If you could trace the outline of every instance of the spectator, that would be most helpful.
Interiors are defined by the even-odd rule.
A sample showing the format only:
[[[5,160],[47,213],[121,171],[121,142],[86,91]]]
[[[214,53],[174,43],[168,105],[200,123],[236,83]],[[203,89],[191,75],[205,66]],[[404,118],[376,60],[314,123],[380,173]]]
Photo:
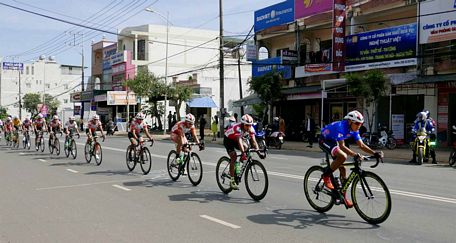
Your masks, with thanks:
[[[234,117],[236,124],[238,121],[238,114],[236,113],[234,113],[233,117]]]
[[[204,130],[207,123],[207,122],[204,116],[206,115],[202,115],[199,121],[200,135],[201,141],[204,141]]]
[[[216,121],[216,116],[214,116],[214,117],[211,124],[211,129],[213,136],[212,141],[216,141],[216,137],[218,130],[218,125]]]
[[[284,135],[285,133],[286,128],[285,121],[280,115],[279,118],[279,132],[282,132]]]
[[[313,144],[313,141],[315,137],[315,122],[311,116],[310,112],[309,114],[308,112],[305,124],[305,129],[309,144],[307,147],[312,148]]]
[[[177,115],[175,111],[172,118],[172,126],[170,127],[173,127],[177,122]]]
[[[167,117],[168,121],[168,127],[169,131],[171,131],[173,124],[172,125],[172,120],[173,116],[171,111],[169,111],[169,113]]]

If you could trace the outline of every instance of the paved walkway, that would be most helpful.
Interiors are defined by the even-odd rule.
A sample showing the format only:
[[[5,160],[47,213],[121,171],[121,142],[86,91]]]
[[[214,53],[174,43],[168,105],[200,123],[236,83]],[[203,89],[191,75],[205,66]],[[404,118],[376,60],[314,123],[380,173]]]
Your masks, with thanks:
[[[285,141],[282,147],[283,150],[293,150],[302,151],[317,152],[321,152],[321,150],[316,142],[314,145],[312,148],[307,147],[308,143],[293,141]],[[409,148],[397,148],[393,150],[389,150],[385,148],[383,151],[386,158],[391,158],[405,160],[411,160],[412,154]],[[439,148],[436,152],[436,159],[439,164],[447,164],[450,153],[450,148]],[[222,145],[224,140],[218,137],[216,141],[212,141],[212,135],[208,129],[205,133],[205,144],[217,144]],[[159,140],[170,140],[169,134],[165,135],[161,132],[154,132],[153,135],[154,139]],[[125,132],[116,132],[115,136],[127,136]]]

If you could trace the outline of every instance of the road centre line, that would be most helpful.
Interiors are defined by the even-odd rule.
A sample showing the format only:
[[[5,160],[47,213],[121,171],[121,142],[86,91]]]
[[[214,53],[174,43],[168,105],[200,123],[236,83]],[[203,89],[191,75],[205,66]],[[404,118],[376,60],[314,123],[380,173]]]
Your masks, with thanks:
[[[62,189],[71,188],[88,186],[104,184],[119,183],[127,182],[132,181],[136,181],[139,179],[137,178],[133,179],[123,180],[115,180],[99,182],[91,183],[86,183],[73,185],[61,186],[46,187],[42,188],[37,188],[36,190],[40,191],[41,190],[45,190]],[[156,178],[151,178],[154,179]]]
[[[430,200],[435,201],[445,202],[447,203],[456,204],[456,199],[452,198],[448,198],[417,193],[390,189],[390,193],[392,194],[410,197]],[[271,175],[275,176],[288,178],[300,180],[302,181],[304,177],[304,176],[290,174],[278,172],[271,171],[267,171],[268,174]],[[114,151],[125,152],[125,150],[109,147],[103,147],[103,149],[111,150]],[[216,163],[206,162],[202,162],[202,164],[216,167]],[[151,156],[161,158],[167,159],[167,156],[164,156],[155,154],[151,154]],[[311,178],[312,180],[316,181],[319,179],[313,178]],[[79,145],[83,145],[85,144],[81,144]]]
[[[122,190],[129,191],[131,191],[131,189],[118,185],[115,184],[113,185],[112,186]]]
[[[42,159],[37,159],[42,162],[46,162],[46,160]]]
[[[206,215],[200,215],[201,218],[204,218],[213,222],[218,223],[223,225],[234,229],[238,229],[242,227],[241,226],[235,225],[219,219]]]
[[[78,173],[78,171],[70,169],[65,169],[68,171],[74,173]]]

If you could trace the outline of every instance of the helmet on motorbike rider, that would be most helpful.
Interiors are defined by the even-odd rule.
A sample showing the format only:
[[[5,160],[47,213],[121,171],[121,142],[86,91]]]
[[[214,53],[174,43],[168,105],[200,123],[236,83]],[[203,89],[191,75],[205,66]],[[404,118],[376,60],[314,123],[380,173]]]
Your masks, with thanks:
[[[241,117],[241,122],[242,124],[251,125],[253,124],[253,119],[250,115],[246,114]]]
[[[430,111],[425,109],[423,111],[426,115],[426,119],[429,119],[430,117]]]
[[[194,114],[193,116],[191,113],[187,114],[185,117],[185,121],[191,124],[194,124],[195,120]]]
[[[359,111],[355,110],[350,112],[343,118],[346,119],[351,120],[351,121],[360,123],[364,123],[364,118],[363,116]]]
[[[426,120],[427,116],[425,112],[420,112],[420,114],[419,112],[417,116],[418,120],[418,121],[422,121]]]

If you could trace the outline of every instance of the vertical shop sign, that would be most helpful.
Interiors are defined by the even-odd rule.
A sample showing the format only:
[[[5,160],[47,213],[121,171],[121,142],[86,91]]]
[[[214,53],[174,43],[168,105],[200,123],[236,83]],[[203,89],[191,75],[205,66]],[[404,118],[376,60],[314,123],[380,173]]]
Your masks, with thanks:
[[[346,10],[345,12],[346,6],[346,0],[334,0],[333,21],[333,30],[332,28],[333,34],[333,71],[340,71],[340,72],[345,70],[345,28]]]

